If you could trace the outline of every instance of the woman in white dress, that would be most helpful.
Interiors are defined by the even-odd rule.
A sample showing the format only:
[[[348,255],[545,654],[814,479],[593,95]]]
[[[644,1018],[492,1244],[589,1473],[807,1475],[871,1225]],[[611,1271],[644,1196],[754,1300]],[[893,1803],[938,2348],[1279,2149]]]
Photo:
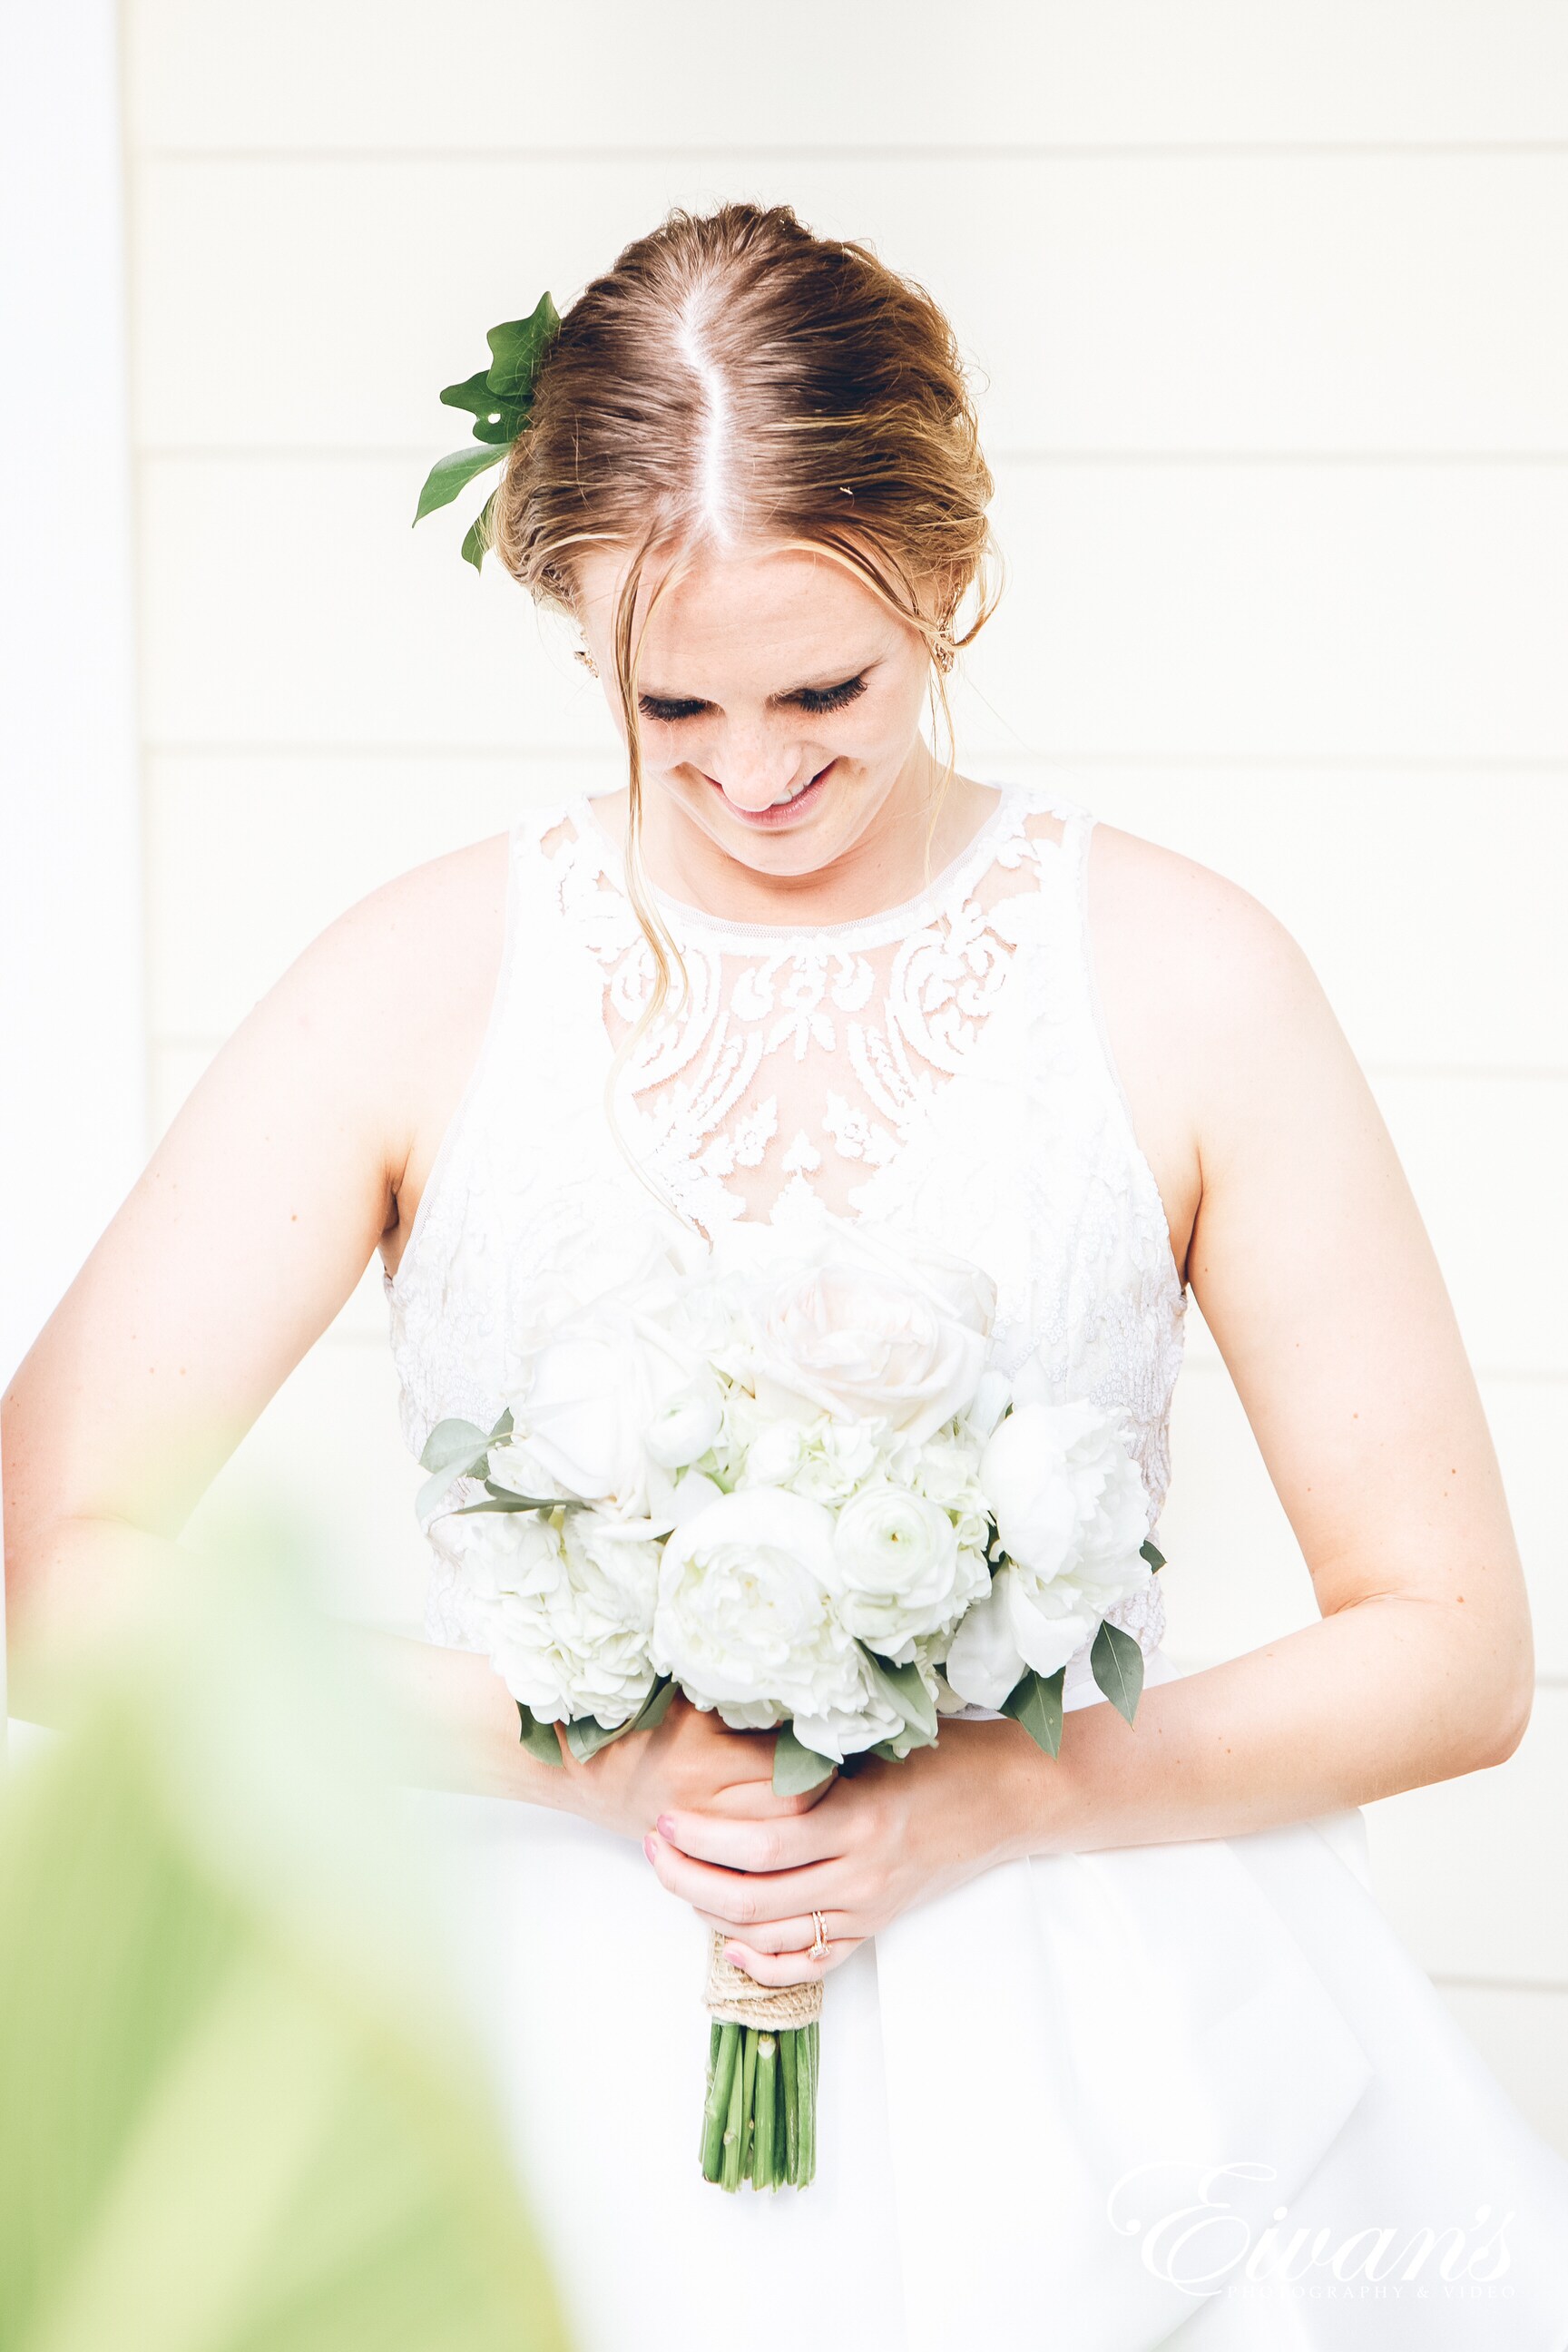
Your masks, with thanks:
[[[1083,2352],[1404,2345],[1557,2352],[1568,2342],[1568,2168],[1527,2128],[1393,1936],[1364,1886],[1357,1806],[1508,1758],[1529,1719],[1532,1655],[1523,1583],[1485,1423],[1438,1271],[1371,1096],[1301,954],[1245,893],[1045,793],[946,773],[921,732],[922,709],[983,612],[989,481],[950,329],[928,299],[858,248],[813,238],[786,212],[732,207],[642,239],[574,304],[540,370],[489,526],[505,565],[574,620],[630,756],[625,793],[560,804],[404,877],[344,915],[288,972],[216,1060],[27,1360],[6,1406],[7,1559],[18,1696],[31,1651],[174,1539],[202,1488],[381,1250],[410,1444],[447,1415],[495,1419],[521,1330],[561,1272],[660,1232],[703,1235],[824,1216],[926,1237],[982,1265],[998,1286],[997,1360],[1123,1414],[1157,1516],[1188,1287],[1221,1347],[1314,1578],[1321,1622],[1209,1670],[1179,1677],[1161,1651],[1159,1586],[1121,1619],[1145,1649],[1148,1688],[1130,1729],[1074,1661],[1058,1760],[1000,1718],[950,1719],[935,1749],[837,1779],[816,1801],[773,1797],[770,1742],[677,1704],[659,1727],[554,1770],[519,1746],[515,1708],[468,1624],[452,1558],[437,1556],[426,1643],[364,1637],[410,1710],[444,1739],[453,1791],[430,1808],[470,1872],[492,2067],[583,2345],[911,2347],[1047,2340]],[[703,1954],[712,1926],[764,1983],[826,1975],[817,2182],[805,2194],[720,2196],[697,2173]]]

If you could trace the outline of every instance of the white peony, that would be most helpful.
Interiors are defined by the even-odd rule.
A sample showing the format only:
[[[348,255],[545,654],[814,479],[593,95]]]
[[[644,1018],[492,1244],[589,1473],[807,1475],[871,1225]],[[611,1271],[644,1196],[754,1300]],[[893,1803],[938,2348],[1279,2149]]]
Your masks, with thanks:
[[[998,1707],[1028,1666],[1045,1677],[1055,1674],[1090,1640],[1109,1611],[1147,1583],[1152,1572],[1140,1552],[1150,1523],[1146,1493],[1113,1417],[1087,1402],[1063,1405],[1026,1404],[1000,1423],[982,1456],[979,1475],[1009,1561],[996,1573],[988,1594],[965,1614],[950,1645],[943,1671],[953,1690],[972,1704]]]
[[[902,1720],[877,1696],[867,1663],[833,1608],[834,1524],[830,1512],[804,1497],[766,1486],[723,1496],[674,1530],[664,1548],[653,1636],[654,1659],[700,1706],[714,1707],[735,1728],[767,1728],[793,1716],[797,1737],[821,1753],[837,1759],[894,1735]]]
[[[883,1237],[868,1227],[834,1227],[765,1256],[749,1280],[735,1283],[730,1292],[739,1333],[726,1363],[767,1414],[809,1421],[823,1413],[845,1421],[880,1421],[921,1442],[969,1404],[980,1381],[995,1303],[994,1286],[979,1269],[913,1236]]]
[[[950,1515],[936,1503],[908,1488],[879,1480],[860,1489],[839,1510],[833,1537],[839,1618],[868,1646],[894,1664],[908,1664],[915,1657],[917,1641],[948,1627],[971,1602],[984,1593],[990,1579],[983,1555],[961,1549],[957,1530]]]
[[[593,1513],[566,1513],[562,1528],[534,1517],[552,1555],[552,1573],[525,1592],[501,1592],[492,1615],[491,1656],[510,1692],[542,1721],[563,1721],[592,1716],[607,1729],[626,1723],[638,1712],[656,1680],[649,1650],[658,1574],[658,1547],[646,1537]]]

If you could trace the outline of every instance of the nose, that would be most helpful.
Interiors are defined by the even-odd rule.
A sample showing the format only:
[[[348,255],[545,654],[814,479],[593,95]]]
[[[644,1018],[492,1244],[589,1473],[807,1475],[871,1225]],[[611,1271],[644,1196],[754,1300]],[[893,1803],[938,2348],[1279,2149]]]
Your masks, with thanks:
[[[803,752],[799,743],[773,739],[762,730],[742,732],[731,731],[710,748],[705,772],[736,806],[753,814],[789,795],[805,779],[801,773]]]

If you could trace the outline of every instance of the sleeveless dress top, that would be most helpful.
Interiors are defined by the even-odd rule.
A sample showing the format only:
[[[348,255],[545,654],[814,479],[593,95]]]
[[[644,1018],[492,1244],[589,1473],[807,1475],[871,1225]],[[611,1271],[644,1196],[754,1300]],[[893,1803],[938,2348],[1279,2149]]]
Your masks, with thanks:
[[[1369,1891],[1358,1811],[1247,1836],[1008,1861],[902,1914],[828,1976],[822,2023],[817,2179],[806,2192],[726,2197],[700,2179],[695,2147],[707,2050],[705,1925],[657,1882],[637,1844],[553,1809],[475,1797],[429,1797],[487,2057],[582,2352],[745,2343],[749,2352],[960,2352],[967,2345],[1054,2343],[1082,2352],[1562,2352],[1568,2339],[1568,2168],[1526,2126],[1395,1937]],[[984,1267],[998,1289],[993,1360],[1058,1402],[1088,1398],[1121,1416],[1157,1517],[1169,1477],[1167,1430],[1184,1307],[1157,1185],[1136,1139],[1099,1013],[1084,911],[1090,817],[1046,793],[1009,785],[963,854],[905,906],[832,927],[746,926],[660,900],[686,973],[679,1004],[616,1066],[655,979],[616,849],[580,795],[514,826],[503,959],[487,1035],[387,1292],[405,1437],[416,1453],[443,1417],[492,1423],[515,1377],[514,1343],[558,1267],[602,1252],[606,1276],[647,1222],[697,1249],[795,1220],[865,1221],[921,1235]],[[435,1642],[482,1647],[437,1530],[426,1630]],[[1181,1562],[1117,1614],[1145,1649],[1147,1683],[1169,1681],[1159,1589]],[[1103,1704],[1083,1654],[1068,1668],[1066,1707]]]

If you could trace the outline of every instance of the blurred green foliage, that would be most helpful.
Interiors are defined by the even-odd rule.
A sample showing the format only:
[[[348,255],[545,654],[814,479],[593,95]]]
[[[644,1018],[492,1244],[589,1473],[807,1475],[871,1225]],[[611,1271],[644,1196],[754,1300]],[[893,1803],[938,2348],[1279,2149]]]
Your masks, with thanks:
[[[337,1724],[323,1740],[321,1706],[335,1675],[302,1617],[284,1622],[276,1597],[242,1574],[226,1596],[166,1612],[79,1693],[76,1724],[0,1788],[0,2344],[6,2352],[565,2352],[566,2336],[473,2061],[431,2023],[452,2009],[399,1926],[419,1908],[413,1888],[391,1885],[393,1804]]]

